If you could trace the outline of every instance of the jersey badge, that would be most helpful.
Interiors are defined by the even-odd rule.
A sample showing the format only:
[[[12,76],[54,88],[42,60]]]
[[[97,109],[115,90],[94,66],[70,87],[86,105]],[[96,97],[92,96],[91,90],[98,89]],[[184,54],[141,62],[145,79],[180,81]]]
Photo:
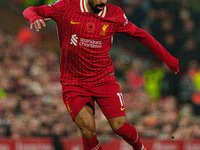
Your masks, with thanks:
[[[95,26],[94,23],[90,22],[89,23],[88,22],[86,26],[88,31],[89,32],[93,32],[95,30]]]
[[[106,31],[108,27],[108,25],[103,25],[102,30],[104,31],[101,31],[100,35],[105,35]]]

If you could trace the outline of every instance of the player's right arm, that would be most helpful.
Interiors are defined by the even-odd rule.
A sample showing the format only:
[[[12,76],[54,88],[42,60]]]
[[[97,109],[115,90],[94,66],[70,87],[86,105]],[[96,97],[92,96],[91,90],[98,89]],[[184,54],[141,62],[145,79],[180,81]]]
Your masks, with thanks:
[[[23,11],[23,14],[24,18],[30,22],[30,29],[33,29],[33,25],[35,27],[36,31],[40,31],[38,30],[41,29],[41,24],[44,28],[46,25],[45,21],[48,21],[50,16],[51,15],[46,15],[48,14],[47,12],[49,11],[47,7],[49,6],[45,5],[43,6],[36,7],[32,6],[27,8]]]
[[[42,26],[45,27],[46,27],[46,25],[45,21],[49,21],[50,19],[51,18],[56,21],[58,21],[60,17],[60,8],[66,7],[65,4],[67,3],[63,1],[65,0],[59,0],[49,5],[38,6],[38,7],[31,6],[27,8],[23,11],[23,14],[24,18],[30,22],[30,29],[33,29],[34,26],[37,32],[38,31],[40,30]],[[62,10],[64,10],[63,8]]]

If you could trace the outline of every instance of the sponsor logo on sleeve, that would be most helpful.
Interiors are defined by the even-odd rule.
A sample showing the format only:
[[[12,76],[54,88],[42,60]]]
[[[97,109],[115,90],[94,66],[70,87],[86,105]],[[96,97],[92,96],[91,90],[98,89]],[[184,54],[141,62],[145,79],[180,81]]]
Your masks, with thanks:
[[[52,6],[52,5],[57,3],[63,0],[58,0],[54,2],[53,2],[47,6],[53,7]]]

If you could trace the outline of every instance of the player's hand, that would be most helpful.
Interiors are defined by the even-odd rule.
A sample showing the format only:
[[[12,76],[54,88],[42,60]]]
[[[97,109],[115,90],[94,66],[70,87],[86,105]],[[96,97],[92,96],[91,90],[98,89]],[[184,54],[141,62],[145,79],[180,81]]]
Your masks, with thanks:
[[[45,21],[49,21],[50,19],[51,18],[47,18],[43,19],[38,19],[31,23],[30,25],[30,29],[33,29],[33,25],[34,26],[36,31],[37,31],[38,33],[42,26],[44,27],[46,27],[46,25]]]

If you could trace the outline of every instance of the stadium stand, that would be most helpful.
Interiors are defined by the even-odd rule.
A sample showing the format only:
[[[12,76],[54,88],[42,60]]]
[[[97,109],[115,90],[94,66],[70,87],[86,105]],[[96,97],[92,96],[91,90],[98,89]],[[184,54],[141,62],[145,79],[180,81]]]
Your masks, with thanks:
[[[145,139],[168,139],[173,134],[177,140],[188,140],[195,139],[200,140],[200,59],[200,32],[199,28],[200,24],[200,6],[197,0],[186,1],[164,0],[157,1],[155,0],[148,1],[142,0],[133,1],[129,0],[120,0],[122,1],[112,3],[122,6],[129,19],[137,25],[153,35],[172,54],[180,59],[180,73],[176,76],[170,71],[152,54],[148,50],[137,43],[132,44],[132,39],[125,38],[118,34],[114,39],[114,44],[110,53],[111,58],[114,62],[117,80],[121,87],[125,101],[127,118],[130,123],[136,127],[141,137]],[[61,137],[70,139],[74,139],[78,138],[80,134],[78,129],[72,121],[62,101],[61,92],[61,87],[59,81],[59,46],[56,33],[56,27],[52,22],[48,23],[48,28],[38,33],[27,29],[28,25],[21,15],[24,8],[23,1],[17,0],[0,0],[0,7],[0,26],[0,138],[8,137],[12,139],[34,137]],[[96,118],[97,132],[102,143],[117,138],[112,132],[105,118],[98,107],[96,106]],[[104,129],[99,127],[104,125]]]

